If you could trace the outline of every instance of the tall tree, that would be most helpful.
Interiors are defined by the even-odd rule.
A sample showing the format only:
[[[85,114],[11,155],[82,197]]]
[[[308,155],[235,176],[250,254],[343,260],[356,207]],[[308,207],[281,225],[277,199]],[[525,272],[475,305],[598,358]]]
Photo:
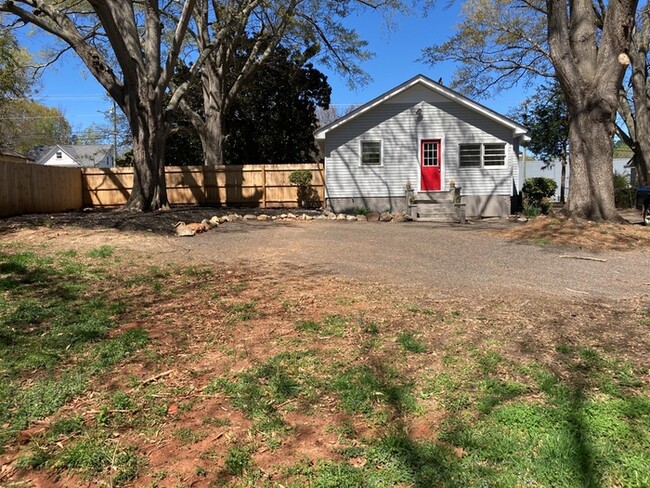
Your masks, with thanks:
[[[424,54],[429,61],[436,62],[446,59],[465,60],[466,64],[455,81],[458,86],[466,86],[469,93],[491,88],[505,88],[520,81],[529,82],[537,76],[556,77],[563,92],[569,112],[571,187],[567,209],[571,215],[598,220],[619,218],[614,204],[612,154],[618,91],[626,68],[625,63],[629,50],[637,0],[624,0],[608,3],[583,0],[470,0],[458,34],[450,42],[426,50]]]
[[[628,53],[631,64],[631,72],[628,86],[620,88],[619,95],[619,113],[626,128],[617,127],[617,133],[633,152],[633,159],[637,174],[638,185],[650,184],[650,91],[648,59],[650,52],[650,6],[645,5],[639,14],[632,41],[632,47]]]
[[[181,103],[181,107],[198,132],[202,143],[205,164],[211,165],[224,163],[224,117],[254,73],[274,51],[281,41],[290,49],[298,46],[320,52],[320,62],[336,67],[352,80],[362,81],[365,76],[357,63],[371,56],[366,49],[367,43],[360,39],[357,32],[344,26],[342,20],[358,9],[381,8],[388,10],[399,8],[400,0],[342,0],[335,2],[328,0],[198,0],[194,24],[195,28],[190,31],[200,53],[208,47],[213,49],[201,71],[203,107],[200,111],[192,108],[190,104]],[[237,50],[248,39],[252,43],[246,51],[246,62],[240,63],[242,53]],[[235,65],[237,70],[236,76],[232,76]]]
[[[27,66],[29,59],[28,53],[20,47],[13,34],[8,30],[3,29],[0,33],[0,104],[12,99],[20,98],[26,96],[29,91],[30,85],[29,72]],[[0,16],[0,22],[4,21]]]
[[[613,183],[613,140],[618,102],[618,92],[626,69],[631,38],[634,26],[637,0],[622,0],[594,5],[591,0],[572,0],[570,9],[567,0],[548,0],[548,28],[549,50],[559,84],[565,96],[569,113],[570,162],[571,166],[570,181],[571,192],[568,203],[569,213],[575,216],[596,220],[617,220],[618,214],[615,206]]]
[[[164,3],[166,9],[174,9],[177,13],[172,32],[163,34],[164,19],[160,1],[154,0],[133,1],[129,0],[88,0],[83,2],[30,0],[2,0],[0,4],[0,11],[10,13],[25,24],[30,23],[64,41],[81,59],[92,74],[103,86],[127,117],[133,137],[133,151],[135,164],[134,183],[126,208],[137,210],[150,210],[168,207],[164,174],[164,148],[168,130],[167,117],[179,102],[182,90],[163,103],[184,41],[191,15],[197,0],[187,0]],[[199,68],[202,61],[198,58],[195,69]]]
[[[316,160],[318,155],[314,142],[313,132],[317,127],[316,109],[328,107],[331,89],[327,83],[325,76],[308,62],[310,53],[293,52],[278,45],[274,51],[251,76],[250,82],[244,85],[224,116],[224,163],[229,164],[306,162]],[[174,127],[169,137],[166,160],[174,164],[197,164],[201,159],[201,144],[197,132],[183,113],[177,112],[174,117]],[[184,101],[197,112],[201,112],[203,108],[200,90],[194,88],[201,83],[195,79]],[[247,47],[237,49],[238,54],[233,71],[229,76],[238,76],[239,70],[236,63],[245,63],[248,58]],[[181,82],[183,73],[176,75]]]
[[[60,109],[48,107],[27,99],[17,99],[0,106],[0,145],[22,154],[26,154],[33,146],[48,146],[58,144],[69,144],[71,140],[71,126]]]
[[[560,162],[561,166],[560,195],[560,202],[565,203],[566,183],[566,172],[569,156],[569,126],[567,106],[561,88],[555,83],[549,86],[542,86],[533,97],[523,102],[519,109],[512,116],[519,121],[528,129],[530,137],[527,147],[548,167]]]
[[[325,76],[304,59],[310,54],[292,53],[282,46],[277,46],[272,55],[268,57],[253,76],[252,82],[244,87],[226,115],[225,125],[227,136],[225,147],[226,161],[240,164],[267,163],[299,163],[318,160],[318,150],[315,143],[313,134],[317,127],[316,107],[328,108],[330,99],[331,89]]]

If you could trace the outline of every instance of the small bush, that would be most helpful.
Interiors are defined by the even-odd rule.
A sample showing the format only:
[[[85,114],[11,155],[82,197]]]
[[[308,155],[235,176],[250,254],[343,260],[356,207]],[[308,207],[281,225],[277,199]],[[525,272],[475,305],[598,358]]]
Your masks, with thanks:
[[[297,186],[297,196],[299,207],[307,207],[313,199],[315,192],[311,185],[312,175],[311,171],[307,170],[297,170],[289,174],[289,182]]]
[[[552,178],[537,177],[532,178],[527,178],[523,187],[522,190],[525,196],[524,201],[524,208],[530,207],[539,209],[542,214],[547,214],[551,207],[550,199],[554,196],[557,189],[557,184]]]
[[[636,189],[630,185],[630,180],[628,176],[614,172],[614,184],[615,204],[617,208],[630,208],[634,206],[635,200]]]

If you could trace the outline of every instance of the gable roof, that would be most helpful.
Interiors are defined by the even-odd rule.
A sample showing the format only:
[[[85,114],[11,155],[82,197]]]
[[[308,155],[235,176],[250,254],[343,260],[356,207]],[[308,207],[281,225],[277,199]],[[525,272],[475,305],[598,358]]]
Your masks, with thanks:
[[[527,140],[527,130],[524,126],[436,82],[421,74],[419,74],[349,113],[333,122],[322,127],[314,132],[316,140],[324,140],[328,132],[345,124],[351,120],[385,102],[412,87],[417,85],[421,85],[440,95],[449,99],[500,124],[513,130],[514,136],[520,136]]]
[[[59,151],[64,152],[81,167],[95,167],[99,165],[107,154],[111,151],[113,145],[56,145],[54,146],[41,148],[38,155],[37,164],[44,164],[48,161]]]

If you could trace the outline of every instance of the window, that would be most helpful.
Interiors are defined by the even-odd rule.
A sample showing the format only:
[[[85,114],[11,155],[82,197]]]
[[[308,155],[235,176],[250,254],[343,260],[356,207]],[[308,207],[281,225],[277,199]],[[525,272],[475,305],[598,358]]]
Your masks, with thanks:
[[[503,166],[505,163],[505,144],[484,144],[484,153],[483,162],[484,166]]]
[[[459,163],[460,167],[473,168],[501,166],[505,166],[506,156],[506,144],[482,144],[460,144],[459,149]]]
[[[56,154],[56,158],[58,159],[62,159],[62,151],[57,151]]]
[[[422,141],[422,166],[427,167],[436,167],[440,165],[439,153],[440,141]]]
[[[481,144],[461,144],[459,149],[460,163],[460,167],[481,167]]]
[[[361,141],[361,165],[381,165],[381,151],[382,147],[381,141]]]

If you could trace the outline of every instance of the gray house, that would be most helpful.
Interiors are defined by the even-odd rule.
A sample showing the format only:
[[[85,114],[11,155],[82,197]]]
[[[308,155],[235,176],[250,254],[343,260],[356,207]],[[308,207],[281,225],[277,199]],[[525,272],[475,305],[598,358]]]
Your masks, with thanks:
[[[62,144],[53,146],[38,146],[30,150],[28,156],[38,164],[49,166],[76,167],[88,167],[107,168],[115,166],[115,162],[113,156],[113,145],[65,145]]]
[[[468,216],[503,216],[511,214],[511,204],[517,192],[519,145],[528,140],[526,129],[517,123],[423,76],[418,75],[332,123],[317,130],[315,136],[325,156],[326,204],[337,213],[359,207],[380,211],[388,209],[406,211],[411,203],[412,211],[417,211],[419,217],[428,217],[431,205],[447,206],[452,209],[462,207]],[[407,197],[406,188],[412,188],[411,198]]]

